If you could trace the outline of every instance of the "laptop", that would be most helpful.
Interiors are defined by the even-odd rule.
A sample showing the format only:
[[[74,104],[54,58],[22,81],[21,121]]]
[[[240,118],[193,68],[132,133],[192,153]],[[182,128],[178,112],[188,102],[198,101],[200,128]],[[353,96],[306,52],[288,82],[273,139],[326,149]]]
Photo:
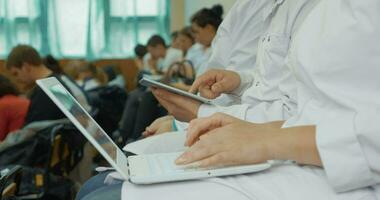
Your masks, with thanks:
[[[147,184],[187,180],[199,179],[212,177],[250,173],[261,171],[270,168],[271,164],[267,162],[253,165],[247,165],[219,168],[199,168],[195,166],[179,166],[174,163],[175,159],[184,152],[162,153],[143,155],[136,155],[127,157],[122,151],[88,113],[75,99],[55,77],[37,80],[37,83],[67,117],[98,151],[107,161],[124,179],[136,184]]]

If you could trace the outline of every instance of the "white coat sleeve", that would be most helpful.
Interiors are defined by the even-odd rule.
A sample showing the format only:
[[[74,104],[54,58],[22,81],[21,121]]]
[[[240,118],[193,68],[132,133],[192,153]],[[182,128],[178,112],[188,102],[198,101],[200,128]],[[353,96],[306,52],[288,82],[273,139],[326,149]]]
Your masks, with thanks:
[[[297,70],[302,76],[301,80],[309,86],[307,89],[299,88],[299,99],[303,100],[307,96],[311,97],[304,105],[300,106],[299,119],[308,120],[316,125],[316,137],[318,150],[329,181],[336,191],[342,192],[374,185],[380,183],[380,57],[380,47],[379,43],[380,29],[380,2],[376,0],[359,1],[355,0],[324,1],[313,10],[305,21],[296,38],[298,61],[299,65],[307,70]]]

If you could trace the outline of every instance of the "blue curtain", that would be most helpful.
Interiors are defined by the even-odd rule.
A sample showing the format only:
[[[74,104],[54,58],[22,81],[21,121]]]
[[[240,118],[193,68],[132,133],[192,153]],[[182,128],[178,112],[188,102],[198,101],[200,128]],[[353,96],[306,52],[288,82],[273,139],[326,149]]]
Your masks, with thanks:
[[[133,55],[133,48],[138,43],[145,44],[148,38],[153,34],[161,34],[165,39],[169,39],[169,17],[170,9],[169,0],[58,0],[0,0],[0,58],[5,58],[11,49],[18,44],[27,44],[31,45],[41,52],[42,55],[51,54],[58,58],[85,58],[90,60],[104,58],[125,58]]]

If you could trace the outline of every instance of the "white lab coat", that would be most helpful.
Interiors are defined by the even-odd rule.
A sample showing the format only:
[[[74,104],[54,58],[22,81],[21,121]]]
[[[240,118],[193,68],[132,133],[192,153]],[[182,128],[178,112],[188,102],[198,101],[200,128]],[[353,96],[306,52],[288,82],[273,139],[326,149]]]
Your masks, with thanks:
[[[226,106],[222,106],[202,105],[198,112],[198,117],[206,117],[218,112],[229,114],[241,119],[253,122],[264,122],[278,120],[284,120],[290,117],[296,110],[296,99],[295,78],[292,74],[290,69],[286,65],[289,44],[297,22],[297,17],[301,12],[303,7],[310,1],[306,0],[302,0],[282,1],[280,0],[275,3],[271,14],[269,28],[262,36],[258,45],[256,66],[253,75],[240,72],[242,79],[242,83],[235,93],[241,97],[241,104]]]
[[[290,57],[293,62],[293,71],[297,78],[298,103],[300,108],[295,116],[288,120],[285,126],[291,126],[309,124],[315,124],[317,128],[317,144],[329,182],[335,190],[343,192],[380,183],[380,44],[380,1],[376,0],[357,1],[353,0],[327,0],[315,9],[303,25],[294,42]]]
[[[254,174],[208,179],[204,180],[140,186],[125,182],[123,186],[122,199],[216,199],[295,200],[301,199],[318,200],[322,199],[361,200],[380,200],[380,194],[380,164],[379,160],[380,144],[380,104],[379,100],[380,88],[380,80],[377,76],[380,72],[380,48],[378,40],[380,33],[380,2],[376,0],[322,0],[308,16],[291,44],[291,51],[288,64],[297,78],[297,100],[300,106],[297,114],[287,121],[285,126],[292,126],[304,124],[315,124],[317,128],[317,144],[325,169],[304,166],[288,165],[276,166],[267,171]]]
[[[268,29],[272,13],[281,2],[280,0],[237,0],[219,27],[216,35],[212,43],[211,55],[208,61],[203,65],[204,71],[215,68],[216,69],[226,69],[249,74],[253,73],[255,67],[257,50],[259,42],[262,36]],[[240,98],[235,95],[223,95],[216,100],[218,105],[228,106],[241,102]],[[187,127],[187,123],[183,123],[176,120],[176,125],[181,131]],[[210,113],[214,113],[214,110],[209,112]]]
[[[249,74],[253,73],[253,70],[256,66],[256,60],[258,45],[262,36],[269,27],[270,16],[277,6],[283,0],[237,0],[219,27],[212,44],[212,54],[206,65],[206,69],[224,69],[236,71]],[[215,100],[217,104],[226,106],[240,103],[240,98],[233,95],[228,95],[224,94]]]

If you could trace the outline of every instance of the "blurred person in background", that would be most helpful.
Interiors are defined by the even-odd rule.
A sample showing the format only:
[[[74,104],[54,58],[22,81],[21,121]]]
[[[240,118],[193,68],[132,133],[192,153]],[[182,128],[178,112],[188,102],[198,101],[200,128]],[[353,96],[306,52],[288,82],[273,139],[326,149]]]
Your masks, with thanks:
[[[9,133],[16,130],[20,129],[24,124],[25,119],[30,103],[28,99],[21,97],[19,97],[19,93],[16,87],[9,79],[2,75],[0,75],[0,141],[4,140]]]
[[[87,111],[91,111],[91,107],[89,103],[88,98],[85,92],[72,78],[65,74],[60,65],[58,61],[51,55],[47,55],[47,56],[43,58],[43,62],[46,67],[50,69],[53,73],[57,74],[61,79],[70,89],[72,93],[72,94],[76,99]]]
[[[88,91],[105,85],[109,82],[107,76],[104,71],[95,66],[93,63],[85,62],[83,64],[79,66],[78,71],[78,73],[76,81],[80,87],[81,86],[85,91]]]
[[[181,50],[171,47],[167,47],[165,41],[161,36],[157,35],[154,35],[148,40],[147,44],[147,48],[148,52],[149,53],[144,56],[144,70],[151,73],[152,74],[163,74],[168,70],[169,66],[176,62],[182,61],[183,57],[183,53]]]
[[[175,31],[171,33],[171,45],[169,45],[173,48],[177,49],[181,49],[180,44],[178,39],[179,33],[178,31]]]
[[[38,52],[33,47],[26,45],[18,45],[13,48],[7,58],[6,62],[6,66],[16,80],[21,83],[33,87],[30,91],[28,96],[30,100],[30,104],[24,125],[28,125],[29,123],[37,121],[50,120],[54,120],[58,119],[67,118],[65,116],[48,96],[43,92],[41,88],[36,85],[36,80],[44,78],[53,77],[57,78],[68,91],[71,92],[70,89],[60,77],[60,75],[55,73],[43,64],[43,61],[40,56]]]

